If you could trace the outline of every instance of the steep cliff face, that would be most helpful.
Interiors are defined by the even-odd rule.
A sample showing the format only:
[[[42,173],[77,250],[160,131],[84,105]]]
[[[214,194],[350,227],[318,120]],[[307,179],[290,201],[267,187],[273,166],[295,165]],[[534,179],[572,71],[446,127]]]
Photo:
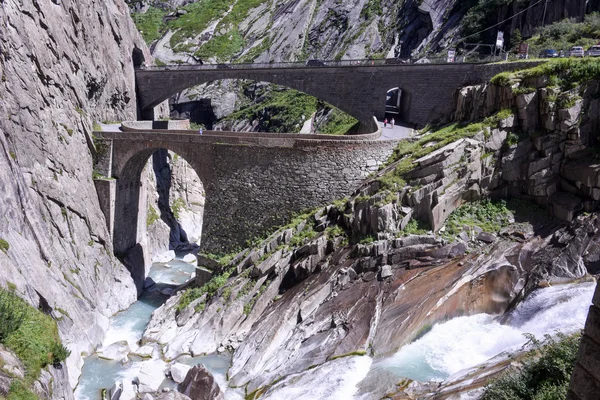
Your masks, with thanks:
[[[28,1],[6,0],[0,10],[0,94],[0,186],[2,194],[0,236],[9,246],[0,255],[0,286],[10,287],[34,306],[40,306],[58,320],[61,336],[72,354],[67,363],[71,386],[76,384],[83,355],[102,339],[110,315],[127,306],[135,299],[135,289],[129,273],[113,256],[112,246],[92,180],[93,121],[129,119],[136,118],[136,106],[132,54],[149,61],[150,54],[130,19],[128,6],[122,1]],[[64,379],[57,377],[47,390],[56,394],[59,387],[64,397],[72,397]]]

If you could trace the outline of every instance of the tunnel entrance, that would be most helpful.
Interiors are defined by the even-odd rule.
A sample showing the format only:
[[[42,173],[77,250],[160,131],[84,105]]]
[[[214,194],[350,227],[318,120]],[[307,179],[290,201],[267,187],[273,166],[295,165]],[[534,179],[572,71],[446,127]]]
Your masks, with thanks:
[[[398,121],[401,119],[402,103],[403,92],[401,88],[396,87],[388,90],[386,94],[385,114],[386,118],[390,119],[393,118]]]
[[[145,58],[142,50],[136,47],[135,46],[132,52],[132,62],[134,66],[134,68],[138,68],[145,64]]]

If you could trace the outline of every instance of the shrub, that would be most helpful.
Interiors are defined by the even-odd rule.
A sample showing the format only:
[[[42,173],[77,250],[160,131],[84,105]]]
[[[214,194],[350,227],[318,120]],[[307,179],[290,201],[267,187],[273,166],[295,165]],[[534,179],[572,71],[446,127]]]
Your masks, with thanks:
[[[6,254],[10,247],[9,243],[5,240],[4,239],[0,239],[0,251],[4,252]]]
[[[25,318],[25,310],[22,308],[20,299],[15,295],[0,289],[0,343],[4,342],[8,336],[17,330]]]
[[[494,232],[509,224],[511,219],[512,213],[507,207],[505,201],[497,201],[484,200],[465,204],[452,212],[446,221],[445,225],[446,229],[444,233],[448,235],[454,236],[462,232],[464,226],[477,226],[488,232]]]
[[[23,363],[26,369],[26,382],[30,383],[39,377],[41,369],[50,364],[56,364],[62,362],[69,356],[70,352],[61,344],[56,323],[51,317],[32,307],[14,294],[0,289],[0,329],[3,333],[0,341],[17,355]]]
[[[482,400],[564,400],[569,386],[570,378],[577,355],[581,335],[577,334],[569,336],[559,333],[556,340],[549,335],[545,335],[544,341],[539,341],[532,335],[526,335],[534,348],[527,354],[522,370],[518,372],[510,372],[491,384],[487,386]]]

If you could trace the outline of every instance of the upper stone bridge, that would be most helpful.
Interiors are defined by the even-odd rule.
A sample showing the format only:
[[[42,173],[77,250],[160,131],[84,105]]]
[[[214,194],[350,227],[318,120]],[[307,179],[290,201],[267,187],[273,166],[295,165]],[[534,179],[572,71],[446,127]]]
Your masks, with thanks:
[[[402,90],[399,119],[411,125],[422,126],[433,121],[443,119],[453,112],[453,98],[457,89],[464,86],[487,82],[492,77],[501,72],[532,67],[540,62],[481,64],[460,63],[438,64],[387,64],[372,60],[363,60],[362,62],[329,65],[328,61],[317,67],[296,63],[286,64],[222,64],[214,65],[149,67],[136,69],[136,82],[139,106],[143,115],[163,101],[189,87],[222,79],[242,79],[273,83],[298,90],[329,103],[359,120],[361,124],[360,132],[372,132],[374,128],[372,116],[382,119],[385,114],[386,96],[388,89],[397,88]]]
[[[95,168],[104,175],[116,179],[100,179],[96,181],[100,202],[112,233],[115,253],[123,256],[138,244],[145,229],[146,210],[140,210],[144,206],[140,199],[141,173],[151,155],[158,149],[166,149],[176,153],[191,165],[204,185],[205,202],[201,248],[207,252],[229,251],[273,227],[283,223],[295,212],[318,206],[351,194],[371,172],[375,171],[389,156],[397,144],[395,140],[375,140],[380,134],[380,130],[372,134],[347,136],[247,133],[205,131],[203,135],[191,130],[152,130],[148,129],[125,132],[95,132],[100,156]]]

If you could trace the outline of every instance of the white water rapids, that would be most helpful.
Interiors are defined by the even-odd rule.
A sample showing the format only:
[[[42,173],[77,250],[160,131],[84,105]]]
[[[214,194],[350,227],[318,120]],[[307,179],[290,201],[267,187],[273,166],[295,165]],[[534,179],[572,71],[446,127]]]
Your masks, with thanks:
[[[371,398],[367,395],[358,396],[359,384],[366,376],[377,376],[378,372],[421,381],[441,381],[458,372],[475,366],[503,352],[519,349],[527,340],[522,333],[530,333],[541,339],[544,335],[559,332],[571,333],[583,328],[596,283],[588,282],[576,284],[560,285],[537,290],[509,314],[506,325],[499,323],[498,318],[485,314],[456,318],[436,325],[420,339],[403,347],[392,357],[373,361],[368,356],[355,356],[334,360],[312,369],[286,378],[272,387],[264,396],[266,400],[294,398],[304,400]],[[87,359],[75,396],[79,400],[99,400],[99,388],[109,388],[115,380],[131,381],[145,364],[150,369],[155,368],[159,377],[168,367],[167,363],[159,359],[144,360],[130,356],[131,361],[124,366],[118,361],[103,360],[94,356]],[[133,351],[138,347],[138,342],[153,310],[163,302],[159,294],[147,293],[128,310],[114,317],[104,345],[126,340]],[[183,358],[176,361],[190,364],[203,363],[211,370],[228,400],[244,398],[239,390],[227,389],[226,375],[230,360],[229,356],[207,356],[209,357]],[[163,268],[152,271],[155,277],[161,276],[161,280],[183,273],[176,268],[167,271]],[[174,384],[165,378],[162,387],[174,388]],[[128,400],[132,392],[126,390],[122,399]]]
[[[595,283],[588,282],[579,284],[560,285],[537,290],[515,308],[509,315],[508,324],[500,324],[495,317],[484,314],[456,318],[434,326],[431,331],[418,340],[400,349],[395,355],[381,363],[379,367],[390,370],[398,376],[422,381],[435,380],[442,380],[461,370],[475,366],[503,352],[520,348],[527,340],[523,333],[531,333],[541,340],[545,334],[553,334],[557,332],[572,333],[583,328],[595,287]]]

